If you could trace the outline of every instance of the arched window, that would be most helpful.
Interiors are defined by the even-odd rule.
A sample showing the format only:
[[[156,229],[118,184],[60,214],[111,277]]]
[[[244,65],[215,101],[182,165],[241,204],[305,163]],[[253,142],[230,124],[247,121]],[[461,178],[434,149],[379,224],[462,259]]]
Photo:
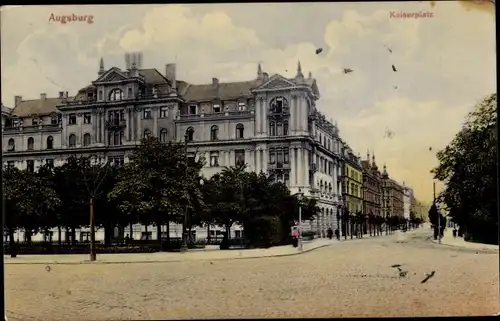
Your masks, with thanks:
[[[211,140],[213,141],[218,139],[218,130],[219,132],[218,126],[215,125],[211,127]]]
[[[33,150],[34,148],[34,139],[31,137],[29,137],[27,141],[27,149],[29,150]]]
[[[320,191],[322,194],[323,190],[323,182],[324,181],[320,180]]]
[[[164,129],[161,129],[160,134],[160,138],[161,142],[166,143],[168,139],[168,132],[166,128],[162,128]]]
[[[276,97],[272,99],[270,105],[272,113],[277,114],[281,114],[287,112],[288,108],[288,104],[287,100],[283,97]]]
[[[243,139],[244,137],[244,125],[242,124],[237,124],[236,129],[236,135],[237,139]]]
[[[270,136],[276,136],[276,131],[275,122],[271,121],[270,124]]]
[[[53,149],[53,142],[54,140],[52,136],[48,136],[47,139],[46,143],[47,145],[47,149]]]
[[[99,100],[103,100],[103,92],[101,89],[98,93],[98,98]]]
[[[194,139],[194,129],[193,127],[189,127],[186,131],[185,136],[185,140],[189,142],[192,142]]]
[[[112,101],[116,101],[123,100],[124,98],[124,94],[122,90],[118,89],[115,89],[111,91],[110,96],[110,100]]]
[[[284,136],[288,135],[288,121],[284,121],[283,124],[283,135],[286,135]]]
[[[90,146],[91,142],[91,135],[89,133],[85,133],[87,134],[84,134],[83,141],[83,146],[85,147]]]
[[[10,140],[9,138],[8,145],[8,150],[10,151],[14,151],[15,149],[15,141],[12,137]]]
[[[69,137],[69,147],[76,147],[76,136],[75,134],[71,134]]]
[[[329,192],[331,195],[332,191],[332,185],[333,184],[329,183]]]
[[[151,137],[151,131],[149,129],[145,129],[147,130],[144,130],[143,134],[143,138],[147,138]]]

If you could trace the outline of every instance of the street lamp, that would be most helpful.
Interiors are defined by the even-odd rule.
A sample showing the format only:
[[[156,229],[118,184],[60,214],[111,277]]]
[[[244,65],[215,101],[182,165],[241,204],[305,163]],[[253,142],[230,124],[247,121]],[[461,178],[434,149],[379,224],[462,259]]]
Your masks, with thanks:
[[[340,227],[341,213],[342,209],[342,205],[339,204],[337,208],[337,213],[336,218],[337,216],[337,227],[338,235],[337,239],[340,240],[340,231],[341,233]]]
[[[299,251],[302,251],[303,250],[302,241],[302,231],[301,227],[302,223],[302,215],[301,202],[303,195],[300,188],[299,187],[299,191],[294,195],[297,197],[298,203],[298,230],[299,234],[298,239],[298,245]]]

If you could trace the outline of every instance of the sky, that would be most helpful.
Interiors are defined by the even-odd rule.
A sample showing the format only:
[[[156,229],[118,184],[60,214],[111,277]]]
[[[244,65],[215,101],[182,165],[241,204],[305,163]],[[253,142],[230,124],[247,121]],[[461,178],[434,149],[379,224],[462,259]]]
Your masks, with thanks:
[[[414,1],[416,2],[241,4],[50,6],[2,6],[0,26],[1,33],[2,103],[7,106],[13,105],[15,95],[21,95],[25,99],[37,99],[42,92],[55,97],[59,91],[68,91],[71,95],[97,78],[99,59],[103,58],[106,70],[114,66],[124,68],[124,52],[143,52],[143,68],[155,68],[164,73],[166,63],[177,62],[177,78],[193,83],[210,83],[213,76],[223,81],[239,81],[255,79],[259,62],[266,73],[294,77],[299,60],[305,75],[310,72],[317,81],[321,96],[316,106],[339,126],[341,136],[362,157],[375,153],[379,168],[386,164],[390,177],[413,188],[418,199],[426,202],[432,199],[432,175],[428,172],[437,164],[435,152],[446,146],[460,129],[465,116],[479,100],[496,91],[496,67],[495,24],[493,5],[489,3]],[[83,21],[62,23],[54,21],[50,16],[73,15],[88,17]],[[397,18],[402,13],[421,13],[418,18]],[[353,73],[343,74],[342,68],[354,69]],[[320,55],[315,53],[316,48],[324,48]],[[391,138],[385,137],[387,131],[394,133]],[[438,183],[438,192],[443,186]]]

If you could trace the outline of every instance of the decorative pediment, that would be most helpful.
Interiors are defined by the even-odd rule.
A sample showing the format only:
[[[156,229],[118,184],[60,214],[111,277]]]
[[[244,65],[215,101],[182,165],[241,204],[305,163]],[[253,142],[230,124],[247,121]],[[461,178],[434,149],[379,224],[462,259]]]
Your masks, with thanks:
[[[270,90],[284,88],[288,88],[293,87],[296,85],[294,83],[283,77],[277,74],[272,76],[269,80],[258,87],[254,89],[257,90]]]
[[[119,81],[123,80],[128,79],[128,77],[126,73],[122,72],[119,68],[115,67],[113,67],[96,80],[95,82],[106,82]]]

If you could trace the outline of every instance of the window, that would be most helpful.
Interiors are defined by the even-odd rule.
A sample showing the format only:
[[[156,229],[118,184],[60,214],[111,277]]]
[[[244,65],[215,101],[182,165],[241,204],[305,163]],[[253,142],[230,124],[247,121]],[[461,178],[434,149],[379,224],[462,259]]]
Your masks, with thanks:
[[[108,164],[112,166],[123,166],[124,162],[124,155],[118,155],[114,156],[109,156],[108,159]]]
[[[237,124],[236,129],[236,138],[239,139],[243,139],[244,137],[244,125],[242,124]]]
[[[91,135],[89,133],[85,133],[87,134],[84,134],[83,141],[83,146],[86,147],[90,145],[91,143]]]
[[[152,232],[141,232],[141,240],[152,240]]]
[[[281,122],[277,122],[276,125],[276,134],[277,136],[281,136],[283,135],[282,128],[282,124]]]
[[[161,128],[160,135],[160,141],[164,143],[166,143],[168,140],[168,133],[167,129],[163,128],[162,130]]]
[[[34,160],[27,160],[27,171],[31,173],[35,172],[34,171]]]
[[[98,98],[99,100],[103,100],[103,92],[101,89],[98,93]]]
[[[54,167],[54,159],[46,159],[46,165],[48,165],[50,167]]]
[[[276,136],[276,129],[275,124],[272,120],[270,123],[270,136]]]
[[[197,106],[195,105],[190,105],[189,108],[189,114],[197,114]]]
[[[70,114],[69,117],[69,125],[73,125],[76,124],[76,114]]]
[[[192,142],[194,139],[194,129],[193,127],[189,127],[186,131],[185,136],[185,140],[189,142]]]
[[[15,162],[13,161],[7,161],[7,168],[13,168],[15,166]]]
[[[210,136],[212,141],[217,140],[218,138],[218,126],[215,125],[211,127],[211,136]]]
[[[33,117],[31,121],[32,121],[32,126],[37,126],[42,123],[41,122],[39,119],[40,118],[37,118]]]
[[[51,124],[53,125],[57,125],[59,123],[58,120],[58,116],[56,115],[52,115],[51,118]]]
[[[133,92],[132,88],[129,87],[128,89],[128,93],[127,97],[128,99],[132,99],[133,97]]]
[[[284,136],[288,135],[288,121],[284,121],[283,124],[283,134]]]
[[[270,104],[272,112],[276,114],[280,114],[286,112],[287,110],[288,104],[285,98],[283,97],[277,97],[273,99]]]
[[[235,165],[237,166],[241,165],[245,165],[245,151],[243,150],[236,150],[235,153]]]
[[[53,144],[54,140],[52,136],[48,136],[47,139],[46,143],[47,147],[47,149],[53,149]]]
[[[221,112],[221,108],[220,104],[214,104],[213,107],[213,112],[215,113],[219,113]]]
[[[289,162],[289,150],[284,150],[283,153],[284,156],[283,161],[286,164],[290,163]]]
[[[84,113],[84,124],[91,124],[91,113]]]
[[[237,239],[242,237],[242,231],[240,230],[235,230],[235,238],[237,238]]]
[[[166,106],[164,106],[160,108],[160,118],[168,118],[168,107]]]
[[[71,134],[69,137],[69,147],[76,147],[76,136],[75,134]]]
[[[113,101],[119,101],[124,99],[124,94],[122,90],[118,89],[115,89],[111,91],[110,96],[110,100]]]
[[[27,141],[27,149],[29,150],[33,150],[34,148],[34,139],[31,137],[29,137]]]
[[[14,151],[15,149],[15,142],[13,138],[11,138],[10,140],[9,138],[8,145],[8,151]]]
[[[244,111],[246,108],[246,104],[243,102],[239,102],[238,105],[238,111]]]
[[[210,152],[210,166],[213,167],[218,167],[219,165],[218,160],[219,156],[218,152]]]
[[[143,119],[150,119],[152,118],[151,113],[151,108],[145,108],[143,111]]]
[[[90,232],[86,231],[82,231],[81,233],[80,231],[80,242],[89,242],[90,238]]]
[[[149,129],[145,129],[147,130],[144,130],[143,134],[143,138],[147,138],[151,137],[151,131]]]

